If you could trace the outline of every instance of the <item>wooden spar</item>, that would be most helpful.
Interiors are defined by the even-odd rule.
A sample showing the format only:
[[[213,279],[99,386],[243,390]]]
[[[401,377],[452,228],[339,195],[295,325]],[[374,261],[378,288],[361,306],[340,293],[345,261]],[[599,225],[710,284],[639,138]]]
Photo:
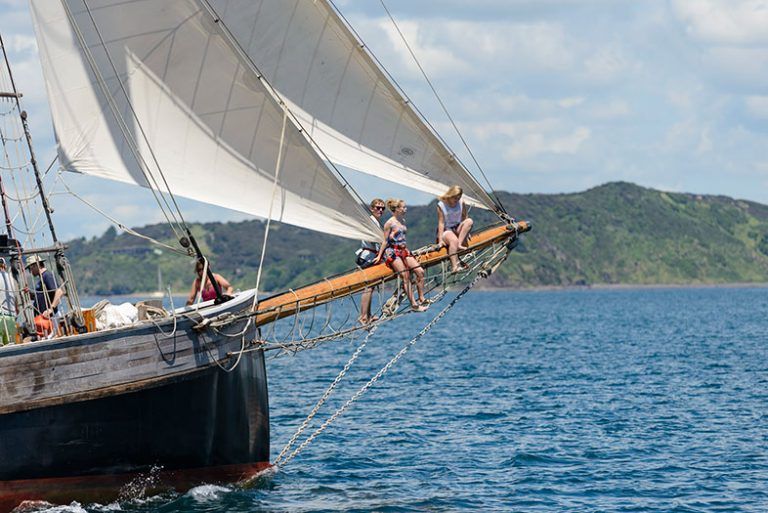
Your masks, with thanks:
[[[373,285],[396,279],[396,274],[384,263],[364,269],[358,269],[334,278],[324,280],[295,290],[282,293],[265,299],[259,302],[256,317],[256,324],[260,326],[317,306],[326,302],[353,294]],[[489,228],[472,236],[466,250],[459,254],[465,254],[484,249],[492,244],[500,242],[531,229],[531,223],[524,221],[517,221],[517,232],[514,225],[500,225]],[[447,248],[443,247],[439,250],[425,253],[416,257],[422,267],[428,268],[449,259]]]

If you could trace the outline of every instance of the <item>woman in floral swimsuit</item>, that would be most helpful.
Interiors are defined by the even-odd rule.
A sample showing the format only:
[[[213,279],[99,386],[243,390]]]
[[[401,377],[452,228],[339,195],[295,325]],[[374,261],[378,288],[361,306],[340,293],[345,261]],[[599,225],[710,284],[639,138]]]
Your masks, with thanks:
[[[386,264],[401,276],[404,288],[410,302],[412,310],[422,312],[427,310],[427,306],[421,303],[425,301],[424,288],[424,271],[418,262],[411,254],[407,248],[406,241],[407,228],[404,221],[407,209],[404,201],[399,199],[389,199],[386,203],[393,216],[384,224],[384,241],[376,258],[375,264],[383,259]],[[415,300],[410,278],[411,271],[415,275],[419,301]]]

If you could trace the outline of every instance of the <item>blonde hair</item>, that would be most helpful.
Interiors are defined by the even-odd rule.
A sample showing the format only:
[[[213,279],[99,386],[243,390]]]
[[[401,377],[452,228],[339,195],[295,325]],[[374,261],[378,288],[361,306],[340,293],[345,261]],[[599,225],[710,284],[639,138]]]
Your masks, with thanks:
[[[372,208],[378,204],[382,204],[385,203],[383,199],[377,198],[375,198],[370,202],[369,207]]]
[[[395,211],[401,203],[404,203],[404,200],[395,198],[391,198],[386,201],[386,205],[389,210],[394,213]]]
[[[452,198],[457,198],[463,195],[463,191],[461,187],[457,185],[452,186],[442,195],[438,198],[442,201]]]

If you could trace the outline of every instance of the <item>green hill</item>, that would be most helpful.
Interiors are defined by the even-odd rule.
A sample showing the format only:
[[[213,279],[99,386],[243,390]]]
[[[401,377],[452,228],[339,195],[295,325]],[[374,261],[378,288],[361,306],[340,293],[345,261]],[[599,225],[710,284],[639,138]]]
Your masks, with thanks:
[[[580,193],[551,195],[498,193],[507,209],[517,217],[531,220],[534,227],[503,267],[491,279],[489,285],[520,287],[607,284],[708,284],[764,281],[768,273],[768,206],[724,197],[662,192],[622,182],[608,184]],[[175,293],[187,292],[193,277],[192,261],[112,228],[99,238],[71,240],[68,253],[82,294],[122,294],[158,289],[158,271],[164,284],[170,283]],[[273,222],[265,262],[262,289],[275,290],[298,286],[352,268],[357,243]],[[237,288],[251,288],[255,283],[265,225],[257,220],[234,223],[208,223],[194,225],[193,231],[218,272],[229,278]],[[433,242],[436,222],[435,204],[408,207],[409,245],[414,247]],[[171,230],[163,225],[151,225],[136,231],[173,244]],[[491,214],[475,209],[471,213],[478,227],[494,222]]]

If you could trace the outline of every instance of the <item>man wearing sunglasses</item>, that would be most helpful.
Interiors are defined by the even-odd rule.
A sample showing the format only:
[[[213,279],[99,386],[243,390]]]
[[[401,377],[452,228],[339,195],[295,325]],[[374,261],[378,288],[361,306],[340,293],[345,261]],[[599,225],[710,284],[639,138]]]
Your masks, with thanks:
[[[357,257],[356,262],[360,268],[365,268],[372,265],[380,249],[380,242],[376,241],[362,241],[361,247],[356,252]],[[365,289],[361,295],[361,312],[359,318],[360,324],[367,324],[379,318],[371,315],[371,304],[373,291],[375,287],[370,287]],[[370,211],[374,218],[381,224],[381,218],[386,207],[383,199],[375,198],[370,202]]]

